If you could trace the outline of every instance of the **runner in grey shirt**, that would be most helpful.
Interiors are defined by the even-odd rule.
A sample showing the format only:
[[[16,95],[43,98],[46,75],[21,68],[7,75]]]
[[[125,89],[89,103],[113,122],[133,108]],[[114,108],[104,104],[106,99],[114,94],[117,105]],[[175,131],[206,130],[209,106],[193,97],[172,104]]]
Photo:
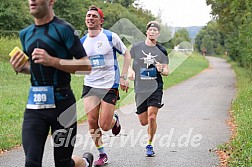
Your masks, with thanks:
[[[146,40],[138,43],[132,46],[130,53],[133,59],[133,71],[129,72],[129,78],[134,79],[134,87],[136,104],[137,108],[137,112],[139,120],[142,126],[148,125],[148,129],[149,139],[148,143],[146,147],[146,156],[150,157],[155,156],[155,152],[153,150],[152,142],[156,131],[157,125],[156,120],[158,109],[162,107],[163,83],[162,76],[167,76],[169,72],[168,69],[168,65],[169,61],[166,49],[157,43],[157,39],[160,34],[160,27],[159,23],[155,21],[152,21],[147,24],[147,36]]]

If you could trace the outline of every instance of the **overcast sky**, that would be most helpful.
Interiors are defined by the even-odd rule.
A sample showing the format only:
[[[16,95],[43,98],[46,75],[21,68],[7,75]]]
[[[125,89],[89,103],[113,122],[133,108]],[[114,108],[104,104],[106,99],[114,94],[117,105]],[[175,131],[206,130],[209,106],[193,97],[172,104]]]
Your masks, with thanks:
[[[211,20],[211,14],[210,16],[211,8],[211,7],[206,5],[206,1],[204,0],[139,0],[142,2],[143,8],[151,10],[153,14],[157,16],[159,10],[161,10],[162,16],[162,20],[167,23],[171,26],[179,26],[183,27],[192,26],[202,26],[206,25],[207,22]]]

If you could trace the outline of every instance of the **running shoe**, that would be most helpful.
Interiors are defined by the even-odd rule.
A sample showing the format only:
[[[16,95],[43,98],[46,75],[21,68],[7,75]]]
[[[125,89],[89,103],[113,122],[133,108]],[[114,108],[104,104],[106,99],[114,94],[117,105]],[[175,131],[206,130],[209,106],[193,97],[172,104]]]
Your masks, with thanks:
[[[115,136],[119,134],[121,129],[121,126],[119,120],[118,112],[116,110],[114,114],[114,115],[116,119],[116,122],[113,128],[112,129],[112,134],[116,135]]]
[[[93,159],[93,154],[88,152],[87,152],[85,153],[84,153],[82,157],[84,158],[88,161],[89,165],[89,167],[92,167],[93,161],[94,157]]]
[[[146,148],[146,156],[149,157],[154,157],[155,156],[155,152],[153,150],[153,146],[151,145],[147,145]]]
[[[101,154],[98,156],[98,160],[95,161],[94,164],[95,167],[101,167],[107,164],[108,163],[108,159],[106,154]]]

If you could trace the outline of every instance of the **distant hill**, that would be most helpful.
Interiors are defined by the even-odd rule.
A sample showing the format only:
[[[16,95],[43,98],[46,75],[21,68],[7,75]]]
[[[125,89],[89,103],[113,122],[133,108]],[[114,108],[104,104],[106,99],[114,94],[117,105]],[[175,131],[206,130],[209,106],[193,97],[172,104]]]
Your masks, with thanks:
[[[194,40],[197,34],[204,26],[191,26],[189,27],[175,27],[175,31],[179,30],[180,29],[187,29],[187,30],[189,33],[190,39],[191,37],[193,44],[194,42]]]

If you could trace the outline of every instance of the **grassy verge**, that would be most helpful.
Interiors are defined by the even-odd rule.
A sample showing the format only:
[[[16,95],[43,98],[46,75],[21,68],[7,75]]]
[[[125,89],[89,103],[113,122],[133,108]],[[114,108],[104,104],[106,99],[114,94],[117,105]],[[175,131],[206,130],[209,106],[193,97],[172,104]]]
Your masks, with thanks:
[[[185,60],[179,67],[180,68],[176,68],[168,77],[164,77],[164,88],[166,89],[177,84],[190,78],[201,72],[203,70],[207,68],[208,66],[208,62],[201,54],[193,53],[190,57]]]
[[[221,148],[229,157],[227,162],[229,167],[235,167],[239,166],[248,167],[252,166],[252,120],[252,72],[246,69],[239,67],[236,63],[232,62],[232,66],[235,71],[237,79],[237,96],[235,100],[232,105],[232,115],[234,119],[234,123],[236,126],[234,139],[229,142],[221,147]]]
[[[19,40],[17,39],[19,38],[13,37],[2,37],[0,36],[0,61],[9,60],[9,56],[8,55],[11,50],[16,46],[20,47],[21,49],[21,44]]]

